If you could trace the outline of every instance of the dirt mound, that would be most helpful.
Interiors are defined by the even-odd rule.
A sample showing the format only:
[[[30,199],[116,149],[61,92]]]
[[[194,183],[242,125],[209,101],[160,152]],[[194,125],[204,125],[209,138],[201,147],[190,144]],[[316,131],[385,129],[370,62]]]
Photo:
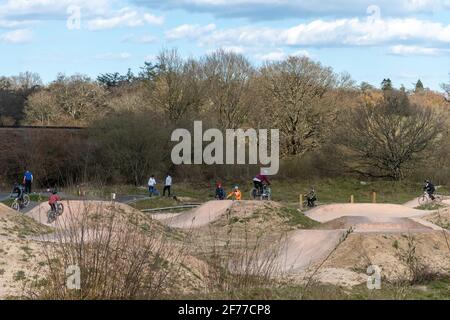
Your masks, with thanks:
[[[144,214],[143,213],[125,204],[115,202],[93,201],[85,201],[71,200],[61,202],[64,206],[64,213],[56,221],[49,223],[47,214],[49,210],[49,206],[46,202],[41,204],[29,212],[27,215],[31,217],[39,223],[50,227],[59,228],[68,228],[81,223],[86,216],[94,217],[97,215],[101,215],[104,213],[114,211],[126,214],[132,214],[140,216]]]
[[[350,234],[346,241],[344,241],[323,265],[324,268],[334,268],[351,270],[361,274],[367,274],[367,268],[371,265],[378,265],[382,270],[382,277],[390,281],[399,280],[403,280],[411,276],[407,261],[414,261],[419,270],[423,268],[422,272],[427,272],[444,274],[448,274],[450,270],[450,249],[443,233],[439,231],[429,231],[429,232],[410,234],[386,233],[388,234],[376,233],[356,233]]]
[[[6,206],[1,203],[0,204],[0,217],[1,217],[11,214],[16,212],[14,211],[10,208]]]
[[[425,220],[444,229],[450,230],[450,208],[445,208],[447,209],[438,210],[440,211],[428,215],[423,218]]]
[[[307,212],[306,215],[312,219],[323,223],[346,216],[353,216],[377,218],[401,218],[420,217],[430,213],[429,212],[410,208],[402,205],[388,204],[332,204],[318,207]]]
[[[335,248],[347,230],[298,230],[289,235],[288,239],[281,249],[279,257],[277,259],[277,264],[282,272],[286,272],[293,273],[301,271],[324,258]]]
[[[371,217],[349,216],[345,216],[327,222],[321,225],[321,229],[333,230],[336,229],[346,229],[353,228],[353,232],[403,232],[407,231],[414,232],[422,232],[433,229],[420,223],[408,218],[393,218],[385,217],[381,218]]]
[[[20,296],[25,282],[39,276],[40,264],[43,260],[40,253],[42,248],[41,244],[31,239],[31,237],[38,236],[50,232],[51,230],[23,214],[12,210],[4,205],[0,204],[0,300],[12,296]]]
[[[165,224],[171,227],[176,228],[187,229],[192,228],[196,228],[207,225],[212,222],[218,219],[223,215],[227,213],[232,206],[234,202],[230,200],[226,200],[222,201],[210,201],[197,208],[182,214],[171,216],[165,219],[161,219],[160,221]]]

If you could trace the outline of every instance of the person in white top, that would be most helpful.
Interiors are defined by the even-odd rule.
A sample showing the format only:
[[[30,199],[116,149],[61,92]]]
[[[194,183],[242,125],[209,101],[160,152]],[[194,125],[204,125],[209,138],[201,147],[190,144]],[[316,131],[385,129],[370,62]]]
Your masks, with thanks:
[[[148,188],[150,196],[151,198],[152,196],[153,195],[154,195],[156,191],[155,187],[157,183],[155,178],[152,174],[148,182]]]
[[[170,175],[171,174],[167,174],[165,181],[165,183],[163,191],[163,196],[165,196],[166,192],[167,190],[168,192],[168,197],[172,196],[171,195],[172,178]]]

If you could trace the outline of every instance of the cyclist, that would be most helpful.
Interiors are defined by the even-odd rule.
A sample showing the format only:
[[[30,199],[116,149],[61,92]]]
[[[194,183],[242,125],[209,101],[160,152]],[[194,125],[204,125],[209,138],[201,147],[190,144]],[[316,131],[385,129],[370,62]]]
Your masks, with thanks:
[[[435,199],[434,192],[435,194],[436,189],[432,182],[429,180],[425,180],[425,184],[423,188],[424,191],[426,191],[430,198],[430,199],[434,201]]]
[[[270,185],[270,183],[266,175],[260,174],[258,174],[253,180],[254,186],[259,192],[260,195],[264,194],[263,193],[263,188],[264,184],[269,185]]]
[[[234,197],[234,200],[240,201],[242,199],[242,195],[241,191],[240,191],[238,186],[235,186],[234,190],[227,195],[227,199],[232,198],[230,197]]]
[[[19,184],[16,182],[14,185],[13,189],[12,194],[18,194],[14,197],[20,202],[18,203],[23,204],[24,200],[24,189],[23,185]]]
[[[306,195],[307,203],[308,207],[313,208],[315,205],[315,201],[317,201],[316,191],[315,191],[314,187],[311,187],[310,191]]]
[[[220,182],[218,184],[217,182],[215,193],[215,198],[219,200],[224,200],[225,198],[225,192]]]
[[[51,210],[54,214],[57,210],[57,208],[56,206],[59,200],[60,202],[61,200],[61,199],[57,193],[56,189],[53,189],[51,192],[48,203],[49,203]]]

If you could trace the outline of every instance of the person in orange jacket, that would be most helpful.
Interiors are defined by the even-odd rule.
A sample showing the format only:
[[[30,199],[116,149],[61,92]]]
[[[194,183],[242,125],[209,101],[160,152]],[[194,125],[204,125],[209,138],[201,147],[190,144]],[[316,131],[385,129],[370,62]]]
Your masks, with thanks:
[[[241,191],[240,191],[238,186],[235,186],[234,190],[228,194],[227,199],[232,198],[230,197],[234,197],[234,200],[240,201],[242,199],[242,195]]]

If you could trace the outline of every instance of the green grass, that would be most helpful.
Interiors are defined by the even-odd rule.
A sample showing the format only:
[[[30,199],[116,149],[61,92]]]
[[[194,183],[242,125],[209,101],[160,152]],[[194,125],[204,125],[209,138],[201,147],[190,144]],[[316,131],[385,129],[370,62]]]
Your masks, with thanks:
[[[13,276],[13,280],[17,282],[18,281],[20,281],[25,280],[26,276],[25,277],[25,272],[21,270],[19,271],[17,271]]]
[[[445,205],[439,203],[433,202],[429,203],[426,203],[415,208],[421,210],[437,210],[441,209],[445,207]]]
[[[333,285],[319,284],[313,284],[307,289],[301,286],[269,286],[265,288],[251,288],[230,292],[217,292],[206,295],[199,295],[183,297],[176,297],[186,299],[228,299],[251,300],[297,300],[301,299],[308,300],[450,300],[450,277],[445,277],[417,286],[413,286],[407,283],[401,284],[396,284],[382,283],[381,289],[377,290],[369,290],[365,283],[351,288],[345,288]]]
[[[44,202],[48,201],[48,196],[44,195],[36,194],[31,194],[30,196],[29,194],[30,200],[30,201],[35,202]],[[15,199],[7,199],[1,202],[3,203],[3,204],[9,207],[11,206],[14,200]]]
[[[288,204],[297,204],[299,201],[299,195],[307,193],[310,187],[314,186],[317,192],[319,204],[340,203],[348,203],[352,194],[356,203],[368,203],[372,202],[372,191],[377,192],[377,203],[387,203],[402,204],[413,199],[423,193],[421,183],[386,181],[368,181],[362,182],[359,180],[338,178],[336,179],[325,179],[294,181],[284,180],[284,181],[273,179],[272,184],[273,200]],[[180,197],[187,197],[195,201],[201,202],[214,199],[214,183],[193,184],[179,183],[174,186],[174,194]],[[155,199],[155,200],[139,202],[135,205],[141,208],[154,208],[166,206],[176,205],[175,201],[163,199]],[[252,187],[251,180],[246,183],[240,183],[239,185],[243,195],[243,200],[249,200]],[[236,182],[224,182],[225,191],[229,193]],[[438,191],[443,194],[449,194],[448,189],[445,186]]]
[[[312,185],[316,189],[320,203],[346,203],[350,201],[350,196],[353,195],[355,202],[372,202],[372,193],[374,190],[377,194],[377,203],[393,203],[402,204],[416,197],[421,194],[421,184],[417,184],[405,182],[383,181],[366,181],[362,182],[358,180],[337,178],[339,179],[324,179],[312,181],[307,181],[275,182],[273,185],[274,195],[274,199],[280,199],[280,201],[293,202],[299,202],[299,194],[305,194]],[[442,188],[439,192],[446,192]]]
[[[288,221],[288,225],[295,226],[299,226],[303,229],[312,229],[319,226],[321,224],[320,223],[311,219],[300,212],[296,209],[294,208],[284,207],[279,210],[278,214],[282,217],[287,219]]]

